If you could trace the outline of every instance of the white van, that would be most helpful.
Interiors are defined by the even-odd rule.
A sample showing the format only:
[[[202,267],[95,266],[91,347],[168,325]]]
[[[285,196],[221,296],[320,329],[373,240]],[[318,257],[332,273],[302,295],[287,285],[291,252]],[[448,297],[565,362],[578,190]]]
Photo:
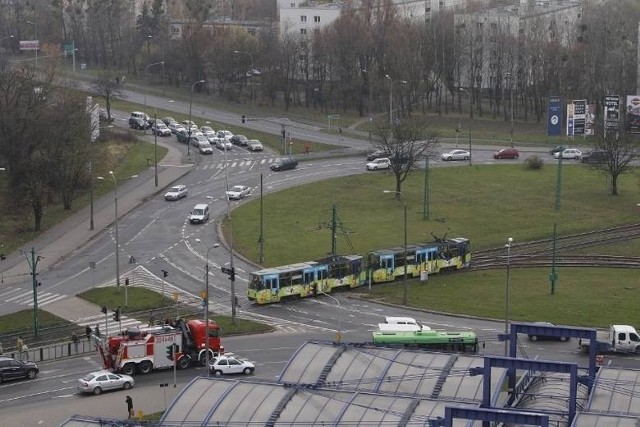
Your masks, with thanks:
[[[431,330],[431,328],[427,326],[421,324],[414,319],[409,317],[403,317],[387,316],[385,319],[386,323],[379,323],[379,331],[384,332],[414,331]]]
[[[197,204],[192,211],[189,216],[189,221],[192,223],[202,223],[206,222],[209,218],[209,208],[207,204]]]

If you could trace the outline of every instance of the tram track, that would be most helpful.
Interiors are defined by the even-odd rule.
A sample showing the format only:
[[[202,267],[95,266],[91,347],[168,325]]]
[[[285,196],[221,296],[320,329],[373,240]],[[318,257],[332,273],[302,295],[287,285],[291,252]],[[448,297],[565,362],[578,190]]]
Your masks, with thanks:
[[[492,248],[473,252],[470,270],[485,270],[507,267],[507,257],[511,267],[545,267],[553,265],[568,267],[598,267],[621,268],[640,268],[640,257],[626,256],[596,255],[592,254],[577,255],[572,252],[578,249],[593,247],[640,238],[640,224],[631,224],[622,226],[557,237],[555,243],[555,262],[554,258],[554,242],[552,238],[522,243],[512,244],[508,255],[505,247]]]

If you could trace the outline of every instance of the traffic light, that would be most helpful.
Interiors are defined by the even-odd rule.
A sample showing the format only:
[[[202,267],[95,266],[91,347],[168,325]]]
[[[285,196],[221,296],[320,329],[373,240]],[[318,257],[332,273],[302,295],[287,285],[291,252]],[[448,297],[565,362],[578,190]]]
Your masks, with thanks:
[[[113,320],[117,322],[121,321],[120,320],[121,310],[121,306],[118,306],[118,308],[114,310],[113,316]]]
[[[173,361],[174,347],[173,343],[172,345],[167,346],[166,349],[167,358],[172,361]]]
[[[229,274],[229,278],[231,281],[235,281],[235,270],[232,266],[232,268],[222,267],[221,270],[224,273]]]
[[[245,123],[246,119],[246,115],[242,115],[242,123]]]
[[[168,272],[165,270],[161,270],[163,274],[163,277],[167,278],[166,277],[168,276]]]

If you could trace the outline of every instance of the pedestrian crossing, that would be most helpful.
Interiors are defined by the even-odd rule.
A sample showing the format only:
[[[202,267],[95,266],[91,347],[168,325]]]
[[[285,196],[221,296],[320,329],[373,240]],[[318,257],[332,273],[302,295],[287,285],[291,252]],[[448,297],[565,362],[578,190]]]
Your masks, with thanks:
[[[242,167],[247,168],[259,166],[268,165],[274,162],[278,157],[272,157],[274,158],[250,159],[230,159],[226,161],[222,160],[218,162],[214,162],[202,163],[197,166],[197,169],[202,170],[221,170],[227,167],[232,168],[240,168]]]
[[[10,287],[1,289],[0,294],[0,301],[11,304],[21,305],[29,307],[33,307],[34,303],[33,290],[26,290],[22,288]],[[68,297],[67,295],[58,293],[37,291],[38,308],[54,302]]]

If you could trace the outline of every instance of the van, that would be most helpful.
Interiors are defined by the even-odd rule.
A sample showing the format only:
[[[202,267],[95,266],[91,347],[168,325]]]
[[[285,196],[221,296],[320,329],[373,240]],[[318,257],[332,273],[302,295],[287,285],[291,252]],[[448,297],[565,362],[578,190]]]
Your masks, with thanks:
[[[207,204],[197,204],[193,209],[189,216],[189,220],[191,224],[198,223],[202,223],[206,222],[209,218],[209,208]]]
[[[392,331],[413,331],[430,330],[431,328],[427,326],[422,325],[414,319],[409,317],[403,317],[387,316],[385,319],[387,323],[379,324],[379,328],[381,332]]]
[[[283,158],[278,158],[275,162],[270,165],[270,169],[273,171],[280,171],[294,169],[297,167],[298,163],[297,159],[290,157]]]
[[[597,164],[601,164],[606,162],[607,158],[607,152],[603,150],[593,150],[582,155],[580,159],[581,163]]]

